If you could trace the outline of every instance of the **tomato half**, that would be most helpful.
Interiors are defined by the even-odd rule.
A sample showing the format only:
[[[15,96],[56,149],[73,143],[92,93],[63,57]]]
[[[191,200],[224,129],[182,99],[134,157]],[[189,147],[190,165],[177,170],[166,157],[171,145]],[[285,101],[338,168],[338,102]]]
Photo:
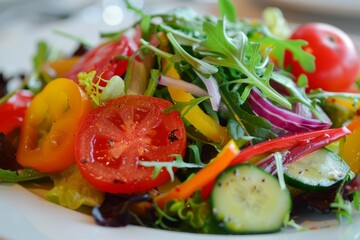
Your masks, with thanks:
[[[33,97],[32,91],[27,90],[21,90],[10,98],[4,104],[0,105],[0,132],[2,132],[6,135],[8,134],[16,128],[22,126],[25,113]]]
[[[17,160],[23,167],[30,167],[42,172],[55,172],[63,170],[71,164],[75,162],[74,145],[76,131],[81,121],[84,117],[92,108],[93,104],[91,100],[75,82],[69,79],[60,78],[54,80],[47,84],[45,88],[32,100],[27,110],[21,131],[17,153]]]
[[[106,43],[100,45],[88,51],[85,55],[80,58],[77,62],[65,75],[65,77],[77,81],[77,77],[78,73],[83,72],[89,72],[95,70],[97,76],[100,76],[104,79],[109,79],[115,75],[122,76],[125,72],[127,68],[128,62],[126,59],[116,58],[122,56],[131,56],[137,48],[136,44],[132,43],[127,37],[123,35],[119,40]],[[93,79],[97,80],[96,77]]]
[[[139,161],[154,161],[158,162],[173,161],[174,157],[170,154],[184,154],[186,146],[186,131],[182,120],[178,112],[173,112],[166,114],[162,112],[172,104],[165,100],[158,98],[140,95],[126,95],[121,97],[110,100],[103,105],[93,110],[82,123],[78,131],[75,149],[76,153],[76,160],[80,170],[85,178],[96,188],[102,191],[114,193],[134,193],[148,190],[160,185],[170,179],[168,172],[163,168],[157,178],[152,179],[154,167],[144,167],[139,164]]]
[[[291,39],[302,39],[307,41],[308,45],[304,47],[305,51],[312,53],[315,57],[315,71],[311,73],[303,70],[298,62],[295,60],[290,52],[286,52],[284,64],[286,69],[290,69],[291,73],[297,78],[299,75],[304,74],[308,77],[308,90],[311,89],[321,88],[328,91],[347,91],[356,80],[359,74],[360,66],[360,60],[356,49],[350,37],[343,31],[333,26],[322,23],[311,23],[307,24],[301,25],[292,33]]]

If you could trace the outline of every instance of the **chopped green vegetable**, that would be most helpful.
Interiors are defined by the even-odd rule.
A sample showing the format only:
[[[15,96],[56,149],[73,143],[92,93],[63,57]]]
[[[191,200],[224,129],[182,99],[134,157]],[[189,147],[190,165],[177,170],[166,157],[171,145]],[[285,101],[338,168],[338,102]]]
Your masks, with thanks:
[[[237,20],[238,15],[236,9],[235,5],[234,4],[231,0],[219,0],[218,2],[219,8],[221,15],[222,16],[227,18],[230,22],[235,23]]]
[[[169,162],[146,161],[139,161],[139,164],[145,167],[154,167],[154,171],[151,179],[155,179],[163,168],[165,168],[168,172],[172,181],[176,180],[175,179],[173,168],[201,168],[205,166],[202,164],[198,164],[188,163],[184,162],[181,155],[175,154],[177,155],[172,155],[177,158],[176,159],[175,161]]]
[[[119,76],[115,76],[108,80],[101,78],[101,75],[94,83],[94,78],[96,74],[96,71],[92,71],[88,73],[82,72],[78,74],[79,85],[83,86],[86,92],[97,106],[111,99],[124,95],[124,81]],[[99,86],[102,81],[107,83],[105,87]]]
[[[246,77],[242,79],[242,82],[256,87],[260,89],[264,96],[273,100],[285,107],[290,109],[291,107],[290,103],[279,93],[271,87],[269,83],[271,71],[274,65],[270,64],[262,68],[262,76],[258,76],[259,68],[263,65],[260,54],[260,45],[255,43],[249,43],[246,35],[242,32],[238,32],[238,35],[231,38],[226,34],[226,21],[223,19],[214,24],[210,22],[204,22],[204,31],[207,35],[207,39],[201,42],[197,50],[205,56],[203,60],[214,65],[232,68],[236,69],[243,73]],[[252,55],[248,55],[249,51]]]
[[[84,179],[76,166],[72,165],[58,175],[56,175],[51,178],[54,183],[54,187],[48,192],[46,194],[45,198],[50,201],[57,203],[65,207],[72,209],[78,209],[81,205],[92,206],[97,206],[101,204],[104,198],[104,193],[97,190]]]
[[[40,173],[32,169],[28,168],[26,168],[19,170],[15,171],[0,169],[0,183],[1,181],[8,182],[17,182],[28,181],[43,178],[49,176],[46,174]]]

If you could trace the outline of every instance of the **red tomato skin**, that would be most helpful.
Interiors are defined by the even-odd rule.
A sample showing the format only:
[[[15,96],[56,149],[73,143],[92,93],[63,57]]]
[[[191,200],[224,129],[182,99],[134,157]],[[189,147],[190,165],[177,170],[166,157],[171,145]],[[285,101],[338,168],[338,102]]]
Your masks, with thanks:
[[[6,102],[0,106],[0,132],[2,132],[6,135],[16,128],[22,126],[26,111],[30,103],[33,98],[33,93],[28,90],[21,90],[14,95]]]
[[[172,104],[167,101],[159,98],[137,95],[128,95],[108,101],[105,105],[93,110],[82,123],[77,134],[77,138],[75,146],[76,157],[76,161],[85,179],[100,191],[115,193],[131,194],[149,190],[162,184],[170,179],[168,172],[163,168],[157,178],[152,179],[153,167],[144,167],[139,164],[139,160],[148,161],[173,161],[175,158],[168,155],[173,154],[180,154],[184,156],[186,145],[186,132],[181,118],[178,112],[172,112],[166,115],[162,112]]]
[[[73,80],[77,82],[78,81],[77,77],[78,73],[83,72],[89,72],[95,70],[96,72],[96,76],[102,76],[100,77],[107,80],[116,75],[121,77],[125,72],[128,65],[128,61],[123,59],[116,59],[115,56],[130,56],[137,50],[137,46],[125,36],[123,35],[118,41],[114,41],[107,43],[102,44],[88,51],[85,55],[81,57],[79,61],[66,73],[65,77]],[[93,79],[97,81],[97,77]]]
[[[331,25],[322,23],[310,23],[308,24],[300,25],[294,32],[291,37],[291,39],[302,39],[307,41],[308,45],[304,47],[305,51],[312,53],[315,57],[315,71],[311,73],[303,70],[298,62],[294,60],[292,55],[290,52],[286,52],[285,57],[285,69],[291,68],[291,72],[296,78],[303,73],[308,77],[308,89],[306,90],[321,88],[324,90],[337,92],[342,91],[346,91],[356,80],[359,75],[360,67],[360,59],[357,51],[350,37],[343,31]]]

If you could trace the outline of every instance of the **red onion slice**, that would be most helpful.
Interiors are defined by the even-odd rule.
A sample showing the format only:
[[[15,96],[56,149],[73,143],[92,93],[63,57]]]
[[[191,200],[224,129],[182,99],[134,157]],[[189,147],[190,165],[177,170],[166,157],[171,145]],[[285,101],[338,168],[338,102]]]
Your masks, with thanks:
[[[209,78],[206,78],[196,71],[195,72],[200,79],[201,79],[205,86],[210,97],[210,102],[214,111],[218,111],[219,109],[221,98],[220,92],[219,91],[219,87],[216,79],[215,79],[211,74]]]
[[[163,75],[160,75],[158,81],[159,79],[159,84],[166,86],[174,87],[182,90],[192,94],[196,96],[202,97],[203,96],[208,96],[208,93],[203,89],[196,85],[185,81],[180,79],[178,79]]]
[[[279,107],[274,105],[269,101],[261,96],[260,91],[253,87],[249,96],[248,100],[254,112],[258,115],[266,119],[274,125],[274,127],[282,129],[291,132],[302,132],[316,130],[329,129],[332,123],[326,116],[327,121],[323,122],[317,119],[305,117],[288,110]]]

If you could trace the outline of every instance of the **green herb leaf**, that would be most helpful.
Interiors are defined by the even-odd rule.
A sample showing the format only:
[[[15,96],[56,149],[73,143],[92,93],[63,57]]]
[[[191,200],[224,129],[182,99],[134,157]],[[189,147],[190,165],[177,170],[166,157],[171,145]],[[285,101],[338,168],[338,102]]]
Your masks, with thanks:
[[[222,17],[226,17],[229,21],[235,23],[237,20],[237,15],[238,17],[237,11],[235,6],[231,0],[218,0],[218,4],[220,12]]]
[[[167,162],[147,161],[139,161],[139,164],[145,167],[154,167],[154,171],[151,179],[155,179],[159,174],[162,168],[165,168],[168,172],[171,178],[171,181],[174,181],[175,177],[174,175],[173,168],[201,168],[205,166],[202,164],[196,164],[188,163],[184,162],[181,155],[177,154],[172,154],[174,155],[169,155],[176,158],[176,160],[171,162]]]
[[[153,96],[154,93],[158,84],[158,79],[160,74],[158,69],[152,69],[150,72],[150,77],[148,85],[146,90],[144,94],[144,95],[149,96]]]
[[[55,34],[62,36],[66,38],[71,39],[85,46],[85,47],[92,48],[95,46],[86,40],[76,35],[66,32],[56,29],[54,31]]]
[[[132,1],[128,0],[125,0],[125,2],[127,9],[132,11],[136,13],[138,15],[142,17],[145,17],[146,15],[142,10],[142,9],[133,4]]]
[[[200,151],[198,146],[194,144],[192,144],[187,146],[191,151],[193,154],[193,158],[189,158],[191,159],[195,159],[194,160],[193,162],[198,165],[204,165],[204,164],[201,160]]]
[[[183,117],[187,115],[189,111],[202,102],[210,98],[210,96],[203,96],[205,97],[195,98],[187,102],[175,102],[175,104],[164,110],[165,115],[166,114],[169,113],[173,111],[177,111],[182,114],[180,115]]]
[[[289,51],[292,53],[294,60],[298,61],[303,69],[308,72],[315,72],[315,57],[310,53],[303,50],[304,45],[305,46],[309,44],[304,40],[299,40],[285,39],[277,38],[274,36],[269,35],[264,38],[259,40],[264,44],[272,45],[274,46],[273,51],[274,56],[277,60],[280,67],[282,68],[287,67],[284,64],[285,51]]]
[[[324,117],[322,113],[320,113],[319,109],[315,103],[309,98],[305,92],[304,85],[303,89],[296,85],[296,84],[293,80],[287,77],[284,73],[276,72],[272,72],[271,78],[275,81],[283,86],[288,89],[291,95],[296,101],[301,103],[308,107],[313,114],[321,121],[325,121]],[[300,80],[306,82],[307,80],[305,75],[301,75],[300,77],[305,77],[305,79]]]
[[[251,139],[255,142],[260,142],[269,139],[274,138],[276,135],[271,131],[272,125],[265,119],[258,116],[253,115],[243,109],[243,105],[239,104],[240,100],[239,94],[237,92],[233,92],[229,91],[228,86],[222,85],[220,88],[220,93],[223,101],[227,107],[231,116],[238,124],[238,128],[243,129],[245,136],[250,137],[245,140]],[[240,131],[239,129],[236,131]]]
[[[274,65],[270,64],[265,67],[264,61],[261,61],[262,57],[260,51],[260,43],[249,43],[247,37],[244,32],[238,31],[237,35],[236,35],[231,38],[226,34],[226,22],[224,18],[215,24],[211,22],[205,22],[203,27],[208,39],[201,42],[198,48],[195,49],[205,56],[204,61],[214,65],[232,68],[236,69],[246,76],[242,81],[261,90],[262,94],[266,97],[271,99],[283,106],[289,109],[291,108],[290,102],[270,86],[269,81],[271,72]]]
[[[47,177],[48,175],[41,173],[29,168],[25,168],[20,170],[15,171],[0,169],[0,181],[9,182],[17,182],[28,181],[37,179]]]
[[[175,58],[172,59],[176,62],[180,61],[176,59],[182,59],[186,61],[191,65],[198,71],[206,75],[208,74],[210,75],[215,73],[219,70],[216,67],[203,61],[199,60],[199,59],[192,56],[184,50],[174,37],[171,32],[167,33],[167,36],[169,40],[173,46],[175,51]]]
[[[334,209],[334,210],[338,217],[339,222],[342,222],[342,217],[345,217],[349,223],[352,223],[352,209],[350,201],[346,200],[345,201],[340,193],[337,193],[335,199],[335,201],[329,205]]]

